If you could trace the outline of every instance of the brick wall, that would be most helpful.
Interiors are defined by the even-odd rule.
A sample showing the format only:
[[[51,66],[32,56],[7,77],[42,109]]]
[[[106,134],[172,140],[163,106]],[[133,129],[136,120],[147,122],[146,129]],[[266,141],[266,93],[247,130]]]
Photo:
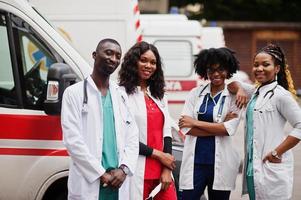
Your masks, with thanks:
[[[263,46],[270,42],[276,42],[284,49],[293,79],[294,79],[296,89],[299,89],[301,94],[301,30],[290,30],[286,31],[282,29],[278,29],[266,30],[262,29],[258,30],[254,29],[242,29],[240,28],[236,29],[232,28],[230,29],[224,29],[225,38],[226,46],[236,51],[237,55],[241,65],[241,69],[249,74],[253,81],[252,71],[251,73],[253,57],[256,51]]]
[[[232,30],[226,30],[224,31],[226,46],[230,48],[236,52],[236,56],[240,62],[240,70],[244,71],[251,75],[252,66],[251,63],[252,59],[252,55],[251,53],[252,49],[251,40],[252,34],[250,31]]]

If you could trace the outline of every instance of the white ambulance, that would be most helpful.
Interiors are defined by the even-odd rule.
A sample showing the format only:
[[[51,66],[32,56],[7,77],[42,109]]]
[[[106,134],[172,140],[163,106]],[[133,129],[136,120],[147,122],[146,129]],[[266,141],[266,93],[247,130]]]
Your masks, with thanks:
[[[203,49],[216,48],[225,47],[225,40],[223,31],[222,27],[202,27],[201,30],[201,48]]]
[[[141,34],[139,17],[140,13],[138,5],[138,0],[88,0],[84,1],[82,0],[78,1],[70,0],[29,0],[29,2],[49,20],[61,32],[88,62],[91,66],[93,61],[90,53],[93,52],[96,44],[103,38],[114,38],[120,43],[123,53],[138,41],[141,41]]]
[[[68,85],[89,75],[92,71],[89,65],[49,23],[24,0],[0,0],[0,167],[0,200],[59,200],[66,199],[67,191],[66,185],[67,181],[69,157],[62,143],[62,134],[59,115],[62,92]]]
[[[142,35],[144,40],[154,44],[158,48],[163,60],[166,83],[168,94],[170,112],[172,117],[177,121],[182,110],[185,99],[190,90],[203,82],[196,74],[193,66],[194,58],[202,49],[225,47],[225,41],[223,31],[221,27],[202,27],[198,21],[192,20],[188,20],[187,16],[179,14],[168,14],[170,15],[162,14],[140,14]]]
[[[194,55],[198,54],[201,49],[201,26],[199,22],[195,20],[188,20],[186,16],[180,15],[145,15],[141,14],[141,27],[143,39],[144,40],[153,44],[158,48],[163,61],[164,72],[166,83],[166,89],[168,93],[169,109],[172,117],[177,121],[182,110],[185,99],[188,93],[192,88],[196,87],[199,82],[193,66],[194,59]]]

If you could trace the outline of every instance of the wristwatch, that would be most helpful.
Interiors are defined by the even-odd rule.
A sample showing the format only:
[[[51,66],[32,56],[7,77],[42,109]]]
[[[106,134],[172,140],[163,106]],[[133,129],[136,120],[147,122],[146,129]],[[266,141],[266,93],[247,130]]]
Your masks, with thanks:
[[[129,168],[125,165],[123,164],[121,165],[120,165],[119,169],[120,169],[125,173],[123,174],[128,175],[130,172]]]
[[[278,154],[276,150],[273,150],[271,153],[273,157],[277,158],[277,159],[281,160],[281,158]]]

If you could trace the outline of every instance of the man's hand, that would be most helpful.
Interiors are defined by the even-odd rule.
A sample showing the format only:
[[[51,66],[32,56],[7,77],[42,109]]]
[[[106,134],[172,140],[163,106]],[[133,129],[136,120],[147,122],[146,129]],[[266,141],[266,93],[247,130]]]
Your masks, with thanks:
[[[171,175],[171,170],[170,170],[167,168],[163,168],[160,179],[161,184],[162,182],[161,190],[165,191],[165,189],[166,191],[172,182],[173,181]]]
[[[195,125],[196,120],[188,116],[181,116],[180,120],[179,118],[179,122],[178,124],[180,128],[193,128]]]
[[[103,186],[104,187],[108,186],[109,184],[110,186],[110,181],[111,181],[113,177],[107,172],[103,174],[100,178],[100,182]]]
[[[168,153],[167,153],[154,149],[152,154],[151,157],[156,159],[160,161],[162,165],[163,165],[169,169],[172,170],[174,170],[176,166],[175,164],[175,160],[174,156]]]
[[[113,170],[112,171],[111,169],[110,174],[112,177],[110,184],[113,188],[120,188],[124,181],[126,177],[126,175],[123,171],[122,169],[118,168]]]

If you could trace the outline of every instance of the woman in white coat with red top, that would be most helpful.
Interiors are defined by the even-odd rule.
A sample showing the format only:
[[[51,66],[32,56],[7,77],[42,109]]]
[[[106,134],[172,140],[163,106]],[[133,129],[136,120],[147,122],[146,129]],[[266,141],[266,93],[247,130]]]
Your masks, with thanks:
[[[119,84],[122,85],[129,96],[129,106],[134,115],[139,131],[139,156],[136,171],[131,180],[130,191],[131,189],[131,199],[139,200],[146,199],[152,190],[161,183],[161,191],[156,195],[154,199],[167,200],[172,200],[176,199],[176,192],[171,172],[175,167],[174,158],[171,154],[172,148],[172,143],[170,118],[168,110],[167,101],[164,95],[164,79],[160,56],[157,49],[154,45],[145,42],[141,42],[134,45],[125,55],[119,74]]]

